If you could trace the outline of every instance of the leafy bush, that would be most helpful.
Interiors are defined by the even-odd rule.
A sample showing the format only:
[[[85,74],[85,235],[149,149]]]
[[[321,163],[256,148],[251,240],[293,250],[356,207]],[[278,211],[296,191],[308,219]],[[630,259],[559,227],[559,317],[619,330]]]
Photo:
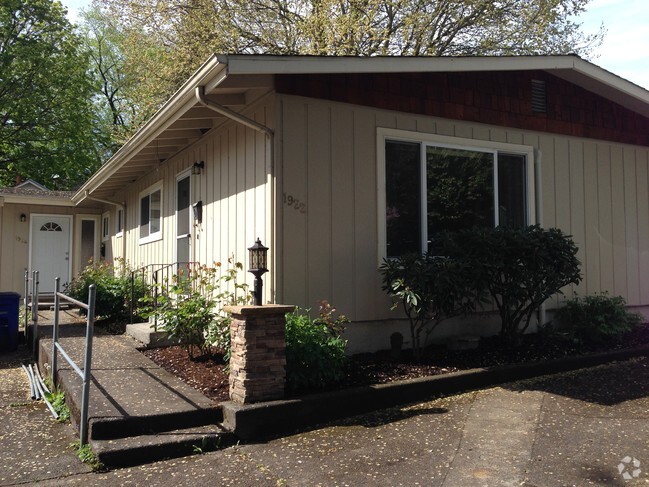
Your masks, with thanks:
[[[469,230],[443,236],[434,243],[439,254],[465,260],[465,264],[476,269],[475,289],[485,289],[499,312],[502,324],[501,334],[507,341],[516,343],[528,327],[534,312],[552,295],[562,293],[561,289],[570,284],[578,284],[581,279],[576,244],[557,228],[544,229],[537,225],[520,228],[502,227]]]
[[[65,293],[82,302],[87,303],[88,297],[88,291],[91,284],[95,284],[96,288],[95,307],[95,315],[113,322],[124,322],[129,318],[131,298],[135,303],[147,294],[148,286],[141,278],[135,278],[132,297],[131,268],[121,259],[115,259],[115,265],[108,262],[91,262],[70,282],[65,287]]]
[[[344,325],[348,320],[342,315],[334,318],[335,309],[324,300],[320,307],[320,314],[318,318],[312,320],[307,312],[303,312],[298,309],[286,315],[286,349],[287,371],[287,385],[290,390],[319,389],[338,382],[343,378],[346,359],[346,341],[341,338]]]
[[[237,272],[243,268],[238,262],[221,273],[221,263],[216,263],[215,267],[199,266],[181,270],[175,275],[161,284],[155,311],[161,324],[162,329],[169,333],[170,337],[177,340],[184,345],[191,359],[209,352],[210,347],[217,346],[225,351],[225,360],[229,362],[230,350],[230,316],[223,312],[222,308],[227,305],[244,304],[249,300],[246,284],[237,282]]]
[[[410,332],[414,357],[416,361],[420,361],[432,333],[443,320],[473,311],[480,299],[480,289],[475,287],[477,276],[474,267],[466,259],[443,257],[429,254],[422,255],[412,254],[400,258],[385,260],[380,269],[383,281],[383,288],[393,299],[393,310],[401,303],[410,323]]]
[[[563,331],[567,332],[570,337],[582,343],[602,344],[611,340],[617,340],[637,326],[642,320],[640,315],[628,311],[624,298],[620,296],[609,296],[605,293],[577,298],[566,302],[563,308],[558,310],[555,317],[559,322]]]

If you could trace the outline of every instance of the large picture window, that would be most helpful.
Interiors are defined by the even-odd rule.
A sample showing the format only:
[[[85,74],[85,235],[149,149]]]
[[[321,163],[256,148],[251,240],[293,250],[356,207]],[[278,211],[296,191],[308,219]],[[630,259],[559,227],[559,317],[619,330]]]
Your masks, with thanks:
[[[146,191],[140,195],[140,220],[139,231],[140,243],[144,243],[162,238],[161,212],[162,204],[162,189],[158,186]]]
[[[461,144],[450,144],[447,138],[417,141],[394,138],[387,135],[381,139],[384,156],[383,166],[385,214],[384,213],[382,246],[386,257],[397,257],[407,253],[427,251],[429,244],[437,233],[477,227],[485,227],[501,225],[523,226],[534,222],[529,221],[531,216],[529,187],[532,175],[530,168],[531,150],[520,146],[478,147]],[[476,141],[463,141],[475,145]]]

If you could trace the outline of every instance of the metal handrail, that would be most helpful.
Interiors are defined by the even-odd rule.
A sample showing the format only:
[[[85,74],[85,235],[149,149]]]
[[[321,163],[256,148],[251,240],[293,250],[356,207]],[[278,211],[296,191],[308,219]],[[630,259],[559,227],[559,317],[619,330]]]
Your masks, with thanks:
[[[157,308],[158,294],[162,285],[168,286],[169,278],[178,273],[179,269],[184,268],[191,269],[201,263],[194,261],[178,262],[168,264],[149,264],[131,272],[131,288],[130,311],[130,323],[133,324],[135,313],[135,286],[136,278],[140,277],[146,285],[150,287],[150,293],[153,309],[152,313],[154,330],[157,331]]]
[[[80,445],[85,445],[88,441],[88,421],[89,389],[91,377],[92,345],[94,333],[94,319],[95,309],[96,287],[93,283],[89,287],[88,300],[87,304],[74,299],[59,291],[60,285],[60,279],[58,276],[55,280],[54,309],[54,318],[52,348],[52,359],[51,378],[53,388],[56,384],[56,379],[58,364],[58,353],[59,351],[73,369],[83,380],[81,415],[79,427],[80,431]],[[84,366],[83,370],[72,360],[59,342],[59,321],[60,299],[70,302],[86,310],[87,310],[86,339],[84,358]]]

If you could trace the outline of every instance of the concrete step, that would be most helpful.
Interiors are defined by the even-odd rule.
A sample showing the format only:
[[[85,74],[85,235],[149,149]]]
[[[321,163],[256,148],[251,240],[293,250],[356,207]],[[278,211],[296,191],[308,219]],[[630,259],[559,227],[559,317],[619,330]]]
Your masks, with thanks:
[[[128,324],[126,327],[126,333],[143,344],[145,348],[155,348],[178,344],[178,340],[171,339],[168,333],[159,329],[155,330],[153,324],[146,322],[142,323]]]
[[[214,407],[195,410],[143,416],[138,416],[93,418],[89,419],[89,438],[95,440],[106,440],[119,439],[151,434],[162,434],[174,430],[198,427],[218,427],[223,420],[222,408],[215,405]]]
[[[156,434],[133,436],[125,438],[100,440],[94,439],[88,440],[92,449],[103,464],[110,467],[126,467],[138,465],[169,458],[175,458],[214,450],[235,444],[236,438],[233,434],[216,425],[203,426],[170,430]]]

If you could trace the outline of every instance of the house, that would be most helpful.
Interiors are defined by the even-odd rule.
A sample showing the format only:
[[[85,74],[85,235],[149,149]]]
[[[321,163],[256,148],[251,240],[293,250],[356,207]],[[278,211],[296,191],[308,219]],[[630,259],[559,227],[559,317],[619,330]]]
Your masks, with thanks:
[[[0,289],[4,291],[13,291],[24,294],[25,284],[25,271],[39,270],[40,292],[47,294],[54,293],[54,278],[59,275],[63,282],[67,282],[87,264],[89,258],[100,258],[101,250],[95,234],[98,230],[101,210],[97,205],[86,202],[76,205],[72,201],[73,192],[65,191],[52,191],[34,180],[28,180],[11,188],[0,188]]]
[[[584,295],[603,291],[624,296],[629,305],[646,310],[649,300],[649,92],[576,56],[396,58],[230,56],[212,56],[108,162],[71,196],[66,211],[75,212],[70,223],[73,261],[84,248],[83,222],[95,221],[94,256],[98,256],[99,240],[105,245],[105,258],[123,257],[132,265],[194,261],[209,264],[233,256],[245,263],[248,249],[259,237],[270,249],[264,290],[266,301],[310,307],[325,298],[354,321],[347,329],[352,352],[388,347],[391,332],[406,329],[400,313],[391,311],[378,268],[384,258],[410,250],[424,250],[428,239],[442,224],[446,198],[434,198],[436,180],[457,170],[456,181],[480,171],[482,184],[471,210],[483,224],[494,225],[501,221],[557,227],[574,237],[583,267],[583,282],[566,293]],[[17,238],[29,240],[27,232],[16,233],[20,210],[32,219],[46,211],[31,201],[19,210],[10,196],[4,194],[2,261],[3,286],[21,292],[20,272],[5,278],[5,266],[24,267],[28,263],[6,254],[5,242]],[[465,205],[464,188],[445,193],[456,196],[454,204]],[[477,334],[483,327],[467,321],[461,326]],[[558,297],[547,304],[548,310],[560,305]]]

